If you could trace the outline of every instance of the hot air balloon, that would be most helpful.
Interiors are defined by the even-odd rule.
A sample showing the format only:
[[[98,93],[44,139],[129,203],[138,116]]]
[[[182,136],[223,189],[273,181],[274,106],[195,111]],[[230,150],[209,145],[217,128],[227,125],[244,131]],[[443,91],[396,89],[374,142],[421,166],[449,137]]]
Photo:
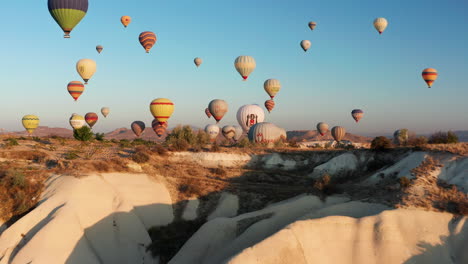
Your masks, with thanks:
[[[153,100],[150,104],[150,110],[154,118],[157,119],[160,124],[164,124],[170,117],[174,111],[174,103],[168,99],[164,98],[158,98]]]
[[[236,69],[243,78],[245,82],[246,81],[248,77],[254,70],[256,66],[256,63],[253,57],[249,56],[240,56],[238,57],[237,57],[234,64]]]
[[[91,128],[97,123],[98,119],[98,115],[96,113],[90,112],[85,115],[85,120],[86,122]]]
[[[327,133],[329,128],[328,124],[327,124],[323,122],[319,122],[316,127],[318,132],[319,132],[321,136],[323,136]]]
[[[311,21],[311,23],[310,21],[308,25],[311,30],[314,30],[317,24],[316,23],[316,22]]]
[[[131,23],[131,17],[129,16],[122,16],[121,18],[121,22],[125,28]]]
[[[133,123],[132,121],[131,128],[132,130],[137,137],[139,137],[144,133],[145,129],[145,123],[141,121],[134,121]]]
[[[344,128],[340,126],[336,126],[332,128],[331,133],[334,139],[338,142],[340,142],[345,136],[346,132],[345,128]]]
[[[81,77],[82,77],[85,82],[86,85],[88,81],[92,76],[93,76],[96,70],[96,63],[94,60],[88,59],[82,59],[77,62],[76,67],[77,71]]]
[[[205,109],[205,113],[209,119],[210,118],[211,118],[212,115],[210,111],[209,112],[209,108],[207,108]]]
[[[220,128],[216,125],[210,124],[205,127],[205,131],[209,136],[209,137],[212,142],[215,141],[220,131]]]
[[[216,120],[218,124],[219,122],[223,117],[228,110],[228,105],[226,101],[219,99],[215,99],[210,102],[208,106],[209,111],[213,116],[215,120]]]
[[[84,90],[84,86],[82,82],[78,81],[72,81],[68,83],[67,88],[68,91],[75,101],[77,101],[77,100],[83,92]]]
[[[102,107],[101,110],[102,115],[106,118],[107,116],[110,112],[110,108],[108,107]]]
[[[96,49],[99,54],[102,52],[103,48],[103,46],[102,45],[98,45],[97,47],[96,45]]]
[[[275,102],[274,101],[270,99],[271,100],[266,100],[264,104],[266,109],[267,109],[269,113],[272,111],[275,105]]]
[[[84,17],[88,9],[88,0],[48,0],[48,9],[51,15],[64,32],[65,33],[64,38],[70,38],[70,33],[73,29]]]
[[[373,23],[375,28],[379,33],[380,34],[384,33],[383,32],[386,28],[388,24],[387,20],[384,18],[376,18]]]
[[[160,124],[155,118],[152,122],[152,127],[154,132],[155,132],[158,137],[161,137],[166,131],[167,126],[167,122],[163,124]]]
[[[300,44],[300,45],[305,52],[311,47],[311,42],[308,40],[302,40]]]
[[[250,141],[257,143],[271,143],[276,141],[280,139],[285,136],[284,135],[283,130],[274,124],[272,123],[266,122],[262,122],[256,124],[252,126],[248,133],[248,137]]]
[[[222,128],[222,133],[224,137],[228,140],[232,139],[235,135],[236,134],[236,130],[235,130],[234,126],[227,125]]]
[[[197,56],[194,60],[195,65],[198,67],[202,64],[202,59],[198,57]]]
[[[433,68],[427,68],[423,70],[422,75],[423,78],[426,83],[427,83],[429,89],[432,85],[435,80],[437,79],[438,75],[437,70]]]
[[[25,115],[22,119],[22,123],[23,127],[27,130],[27,132],[31,135],[38,126],[40,121],[37,115]]]
[[[238,112],[237,113],[237,120],[239,124],[242,128],[244,132],[248,132],[251,127],[257,123],[263,122],[265,117],[265,115],[264,111],[260,106],[250,104],[252,105],[245,105],[239,108]]]
[[[235,134],[233,138],[236,142],[241,138],[243,134],[243,130],[242,127],[236,125],[234,126],[233,126],[235,130]]]
[[[359,121],[363,116],[364,112],[360,109],[356,109],[352,110],[351,114],[353,118],[356,122],[360,122]]]
[[[400,145],[405,145],[407,142],[409,137],[408,130],[409,129],[400,129],[395,131],[393,137],[394,135],[394,143]]]
[[[150,50],[156,42],[157,40],[156,35],[152,32],[148,31],[144,31],[146,32],[142,32],[139,36],[139,39],[140,43],[146,51],[146,53],[149,53]]]
[[[278,79],[269,79],[264,82],[264,88],[267,93],[270,97],[272,100],[280,90],[281,89],[281,85]]]
[[[82,116],[77,114],[73,114],[69,121],[72,128],[76,130],[76,129],[80,129],[82,127],[86,124],[85,118]]]

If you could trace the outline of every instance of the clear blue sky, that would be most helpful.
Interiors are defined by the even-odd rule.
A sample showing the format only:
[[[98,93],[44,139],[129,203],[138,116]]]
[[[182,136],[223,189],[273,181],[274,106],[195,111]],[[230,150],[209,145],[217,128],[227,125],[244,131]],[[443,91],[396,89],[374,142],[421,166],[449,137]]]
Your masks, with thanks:
[[[314,129],[318,121],[344,126],[352,133],[385,132],[404,127],[417,132],[429,132],[441,129],[468,129],[468,91],[466,76],[468,72],[468,4],[467,0],[439,1],[425,0],[367,1],[311,1],[253,0],[221,1],[89,0],[88,14],[71,33],[71,39],[64,39],[62,31],[49,14],[46,0],[2,2],[2,39],[0,46],[2,93],[0,108],[2,115],[0,127],[10,130],[22,130],[21,117],[26,114],[37,114],[45,126],[69,127],[68,119],[72,113],[99,112],[102,106],[110,106],[111,112],[106,120],[101,116],[95,127],[95,131],[109,131],[119,127],[129,127],[132,121],[141,120],[150,126],[149,102],[158,97],[170,98],[176,105],[169,125],[186,124],[202,127],[215,120],[206,118],[204,110],[211,99],[225,99],[229,104],[229,111],[219,125],[237,124],[235,115],[240,105],[254,103],[262,105],[268,97],[263,88],[263,82],[269,78],[278,78],[282,84],[282,89],[275,99],[276,107],[266,119],[288,129]],[[66,90],[67,82],[81,79],[74,68],[80,58],[91,58],[97,61],[97,72],[76,104]],[[232,64],[238,55],[249,55],[255,58],[258,67],[244,83]],[[154,31],[159,39],[149,55],[138,43],[139,32]],[[432,89],[427,89],[420,72],[427,67],[437,68],[439,76]],[[390,24],[381,36],[371,24],[376,17],[386,17]],[[366,114],[359,124],[354,123],[349,112],[354,108],[362,108]],[[134,21],[125,30],[120,22],[121,15],[130,15]],[[304,39],[312,41],[312,48],[305,54],[298,44]],[[204,63],[197,69],[193,63],[194,57],[201,57]],[[318,25],[313,32],[308,27],[308,21],[316,21]],[[105,50],[99,55],[94,48],[100,43]]]

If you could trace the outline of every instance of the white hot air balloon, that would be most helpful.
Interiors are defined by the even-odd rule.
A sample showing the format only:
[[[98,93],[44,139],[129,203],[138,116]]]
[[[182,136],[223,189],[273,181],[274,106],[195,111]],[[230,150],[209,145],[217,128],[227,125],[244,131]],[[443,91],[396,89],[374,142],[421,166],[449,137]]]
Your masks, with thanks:
[[[227,125],[222,128],[222,133],[224,137],[228,140],[232,139],[235,135],[236,134],[236,130],[235,130],[234,126]]]
[[[379,33],[380,34],[384,33],[383,32],[386,28],[388,24],[388,21],[384,18],[376,18],[373,23],[375,28]]]
[[[311,42],[308,40],[302,40],[300,44],[300,45],[305,52],[311,47]]]
[[[201,58],[197,57],[194,59],[194,62],[197,68],[198,67],[203,63],[201,62],[203,62]]]
[[[97,66],[95,61],[90,59],[82,59],[78,61],[76,65],[76,69],[79,74],[85,82],[86,85],[88,81],[93,76],[96,70]]]
[[[245,105],[239,108],[238,112],[237,113],[237,120],[239,124],[242,128],[244,132],[248,132],[250,128],[251,127],[257,123],[259,123],[263,122],[265,117],[265,113],[264,111],[260,106],[251,104],[249,105]]]
[[[243,78],[245,82],[246,81],[248,77],[254,70],[256,66],[256,63],[253,57],[249,56],[240,56],[238,57],[237,57],[234,63],[236,69]]]
[[[286,137],[284,129],[280,128],[274,124],[272,123],[266,122],[262,122],[257,124],[256,124],[249,129],[248,137],[250,141],[257,143],[271,143],[279,140],[283,137]]]
[[[236,125],[234,126],[233,126],[235,130],[235,134],[233,138],[236,142],[237,141],[242,137],[244,131],[243,131],[242,127]]]
[[[102,115],[106,118],[107,116],[110,112],[110,108],[108,107],[102,107],[101,110]]]
[[[219,126],[212,124],[205,126],[205,131],[209,136],[211,141],[215,141],[220,131],[220,130]]]
[[[269,79],[264,82],[264,88],[267,93],[270,97],[272,100],[280,90],[281,89],[281,85],[278,79]]]

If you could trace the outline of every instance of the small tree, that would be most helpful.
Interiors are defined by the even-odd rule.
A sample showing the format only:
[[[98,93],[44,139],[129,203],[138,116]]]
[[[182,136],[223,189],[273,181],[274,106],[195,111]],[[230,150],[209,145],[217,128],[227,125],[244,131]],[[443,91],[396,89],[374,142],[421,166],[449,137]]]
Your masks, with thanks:
[[[94,135],[90,128],[88,126],[84,126],[82,127],[74,130],[73,135],[75,139],[82,141],[90,141],[93,137]]]
[[[408,140],[407,144],[410,146],[416,147],[420,147],[426,144],[427,144],[428,141],[426,137],[422,136],[417,136],[419,137],[412,137]]]
[[[428,142],[431,144],[443,144],[456,143],[458,142],[458,138],[455,133],[451,132],[453,131],[444,132],[440,131],[431,135]]]
[[[103,133],[96,133],[95,135],[95,139],[99,141],[104,141],[105,134]]]
[[[378,150],[385,150],[391,148],[392,145],[390,140],[386,137],[382,136],[377,136],[379,137],[374,138],[371,143],[371,149]]]
[[[448,131],[447,134],[447,143],[451,144],[453,143],[457,143],[459,142],[458,137],[454,132],[450,131]]]

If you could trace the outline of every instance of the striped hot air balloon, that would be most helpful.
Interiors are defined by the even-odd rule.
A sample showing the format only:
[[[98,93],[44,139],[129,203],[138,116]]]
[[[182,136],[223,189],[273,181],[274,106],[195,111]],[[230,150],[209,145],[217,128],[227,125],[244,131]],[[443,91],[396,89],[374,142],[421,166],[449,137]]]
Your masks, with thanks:
[[[121,18],[121,22],[125,28],[131,23],[131,17],[129,16],[122,16]]]
[[[311,21],[311,23],[310,21],[308,25],[311,30],[314,30],[317,24],[316,22]]]
[[[375,28],[379,33],[380,34],[384,33],[383,32],[386,28],[388,24],[388,21],[384,18],[376,18],[373,23]]]
[[[249,56],[241,56],[237,57],[234,63],[236,69],[245,81],[246,81],[249,75],[253,72],[256,67],[256,63],[253,57]]]
[[[145,127],[145,123],[141,121],[134,121],[133,123],[132,121],[131,128],[132,130],[137,137],[139,137],[144,133]]]
[[[323,122],[319,122],[316,127],[318,132],[319,132],[321,136],[323,136],[328,132],[329,126],[329,125]]]
[[[208,106],[209,111],[213,116],[217,123],[223,118],[225,114],[228,110],[228,105],[226,101],[219,99],[215,99],[210,102]]]
[[[272,100],[280,90],[281,89],[281,85],[278,79],[269,79],[264,82],[264,88],[267,93],[270,97]]]
[[[27,130],[27,132],[31,135],[34,131],[39,125],[39,120],[38,116],[34,115],[25,115],[22,119],[22,123],[23,127]]]
[[[346,133],[346,129],[340,126],[336,126],[332,128],[331,133],[334,139],[338,142],[339,142],[345,137]]]
[[[429,89],[432,85],[435,80],[437,79],[438,75],[437,70],[433,68],[427,68],[423,70],[422,75],[423,78],[426,83],[427,83]]]
[[[139,36],[139,39],[140,43],[146,51],[146,53],[150,53],[149,52],[156,42],[157,40],[156,35],[152,32],[148,31],[144,31],[146,32],[142,32]]]
[[[84,17],[88,9],[88,0],[48,0],[48,9],[51,15],[64,32],[65,33],[64,38],[70,38],[70,33],[73,29]]]
[[[85,118],[82,116],[77,114],[73,114],[70,119],[69,122],[72,128],[76,130],[76,129],[80,129],[82,127],[86,124]]]
[[[174,111],[174,104],[171,100],[164,98],[158,98],[153,100],[150,104],[150,110],[153,116],[161,125],[165,123],[171,116]]]
[[[79,74],[85,82],[86,85],[88,81],[93,76],[96,71],[97,66],[95,61],[90,59],[82,59],[78,61],[76,65],[76,69]]]
[[[352,110],[351,114],[353,118],[356,122],[360,122],[358,121],[363,117],[364,113],[361,109],[356,109]]]
[[[272,111],[275,106],[275,102],[274,101],[270,99],[271,100],[266,100],[264,104],[269,113]]]
[[[211,118],[212,115],[209,109],[210,108],[206,108],[205,110],[205,114],[206,114],[208,118]]]
[[[90,112],[85,115],[85,120],[86,122],[91,128],[97,123],[98,119],[98,115],[96,113]]]
[[[78,81],[72,81],[68,83],[67,88],[68,91],[75,101],[80,97],[84,90],[84,85],[82,82]]]
[[[103,46],[102,45],[98,45],[97,44],[96,49],[99,54],[102,52],[103,48]]]
[[[160,124],[155,118],[152,122],[152,128],[155,133],[158,137],[162,137],[166,132],[167,126],[167,122],[163,124]]]

